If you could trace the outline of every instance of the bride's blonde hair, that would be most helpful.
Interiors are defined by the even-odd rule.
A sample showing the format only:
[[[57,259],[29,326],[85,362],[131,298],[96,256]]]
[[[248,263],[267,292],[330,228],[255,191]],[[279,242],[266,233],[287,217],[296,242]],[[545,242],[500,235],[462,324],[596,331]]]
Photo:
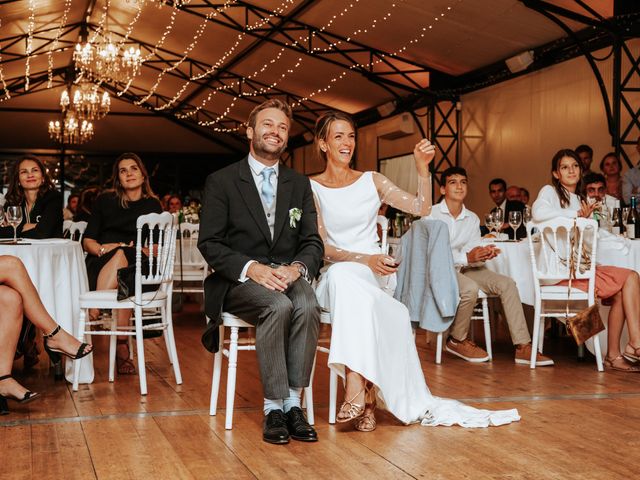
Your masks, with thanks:
[[[322,151],[320,147],[320,140],[327,141],[330,127],[333,122],[341,120],[350,124],[355,132],[356,128],[354,120],[348,114],[338,111],[332,110],[326,112],[317,119],[315,126],[315,134],[314,143],[317,156],[326,162],[327,158],[326,152]]]

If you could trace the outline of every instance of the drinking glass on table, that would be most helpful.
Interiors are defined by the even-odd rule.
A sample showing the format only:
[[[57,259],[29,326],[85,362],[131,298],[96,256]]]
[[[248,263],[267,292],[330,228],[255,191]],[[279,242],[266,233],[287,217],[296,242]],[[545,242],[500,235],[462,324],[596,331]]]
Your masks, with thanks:
[[[488,213],[484,215],[485,222],[485,226],[488,230],[490,235],[491,234],[493,229],[494,229],[494,217],[493,213]]]
[[[17,226],[19,226],[22,221],[22,208],[19,206],[9,206],[6,211],[7,223],[13,227],[14,233],[14,243],[17,243]]]
[[[508,222],[512,229],[513,229],[514,235],[514,240],[518,239],[517,238],[516,235],[516,231],[522,223],[522,212],[518,211],[510,211],[509,214]]]

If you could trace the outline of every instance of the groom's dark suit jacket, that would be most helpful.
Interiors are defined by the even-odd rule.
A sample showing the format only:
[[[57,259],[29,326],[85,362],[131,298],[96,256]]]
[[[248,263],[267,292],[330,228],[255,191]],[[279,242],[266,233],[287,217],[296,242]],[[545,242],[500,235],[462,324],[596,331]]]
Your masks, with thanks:
[[[203,345],[210,351],[218,351],[218,328],[221,323],[221,316],[224,299],[230,287],[235,286],[247,261],[254,260],[264,264],[287,264],[297,260],[307,265],[309,277],[313,278],[319,270],[323,255],[323,242],[318,233],[316,208],[308,178],[281,164],[278,175],[274,235],[272,240],[261,200],[246,157],[244,159],[208,176],[205,188],[199,233],[198,248],[214,271],[204,282],[205,302],[205,312],[211,320],[202,338]],[[293,228],[290,224],[290,210],[295,208],[302,210],[301,218]]]

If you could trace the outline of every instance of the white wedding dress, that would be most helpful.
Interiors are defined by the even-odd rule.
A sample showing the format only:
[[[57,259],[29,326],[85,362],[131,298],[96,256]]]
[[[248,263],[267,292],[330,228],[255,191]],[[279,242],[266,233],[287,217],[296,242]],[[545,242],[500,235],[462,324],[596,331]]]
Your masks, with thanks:
[[[328,365],[341,376],[345,378],[345,367],[359,373],[376,386],[378,404],[406,424],[420,421],[424,425],[459,425],[465,427],[483,427],[507,424],[520,419],[517,410],[493,411],[476,409],[455,401],[432,396],[426,384],[418,355],[407,308],[383,290],[390,278],[375,275],[366,263],[369,255],[381,253],[378,245],[376,218],[382,200],[397,209],[418,213],[425,198],[420,187],[417,198],[402,191],[379,173],[367,172],[351,185],[340,188],[328,188],[312,180],[311,184],[318,207],[319,229],[325,243],[325,260],[331,264],[322,275],[316,291],[319,304],[330,311],[332,326],[331,344]]]

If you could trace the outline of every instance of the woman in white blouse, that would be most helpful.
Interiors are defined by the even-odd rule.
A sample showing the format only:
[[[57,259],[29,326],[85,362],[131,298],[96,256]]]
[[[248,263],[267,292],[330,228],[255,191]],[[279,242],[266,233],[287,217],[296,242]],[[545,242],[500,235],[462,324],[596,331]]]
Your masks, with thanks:
[[[608,321],[608,351],[604,363],[610,369],[628,372],[640,372],[640,297],[640,277],[636,271],[619,267],[596,265],[596,295],[606,304],[611,305]],[[532,209],[533,221],[540,222],[561,216],[571,218],[581,217],[590,218],[596,204],[588,205],[582,191],[582,173],[581,162],[573,150],[565,149],[556,153],[552,160],[552,185],[546,185],[540,191]],[[626,319],[629,335],[629,343],[620,351],[620,337]],[[577,288],[581,288],[580,281],[573,283]]]

